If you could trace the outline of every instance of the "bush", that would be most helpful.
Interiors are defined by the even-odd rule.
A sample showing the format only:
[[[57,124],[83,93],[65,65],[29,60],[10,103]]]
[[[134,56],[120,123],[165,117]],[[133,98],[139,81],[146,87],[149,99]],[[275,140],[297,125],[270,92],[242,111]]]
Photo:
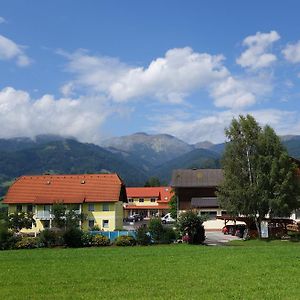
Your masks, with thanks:
[[[64,244],[64,239],[62,231],[49,229],[45,229],[40,233],[39,238],[40,242],[46,247],[60,246]]]
[[[178,227],[180,231],[183,236],[188,235],[188,243],[193,244],[201,244],[205,239],[205,232],[203,224],[203,220],[201,216],[199,216],[196,212],[190,211],[188,211],[181,214],[180,215],[178,219]]]
[[[93,246],[92,245],[93,235],[92,235],[88,232],[83,232],[81,239],[82,245],[82,246],[87,247]]]
[[[136,244],[136,240],[131,236],[120,236],[116,239],[115,244],[117,246],[135,246]]]
[[[108,246],[110,245],[110,241],[106,236],[98,235],[99,234],[92,236],[92,245],[95,246]]]
[[[91,231],[100,231],[100,229],[98,225],[94,225],[91,229]]]
[[[171,228],[170,227],[166,227],[162,229],[164,230],[163,231],[161,235],[160,243],[165,244],[169,244],[175,241],[176,239],[176,235],[175,231]]]
[[[136,241],[138,245],[150,245],[151,243],[151,236],[149,232],[148,233],[148,228],[145,226],[140,226],[136,231]]]
[[[164,228],[162,224],[160,219],[154,218],[155,219],[151,219],[149,223],[149,231],[151,235],[151,237],[156,243],[160,242],[163,234]]]
[[[3,250],[9,249],[13,248],[14,244],[13,240],[13,236],[12,232],[8,230],[7,224],[6,224],[0,220],[0,249]]]
[[[64,234],[64,240],[65,244],[69,247],[81,247],[82,245],[82,236],[83,232],[78,228],[69,228]]]
[[[39,246],[39,242],[37,238],[33,237],[23,237],[22,239],[15,243],[15,249],[30,249],[37,248]]]

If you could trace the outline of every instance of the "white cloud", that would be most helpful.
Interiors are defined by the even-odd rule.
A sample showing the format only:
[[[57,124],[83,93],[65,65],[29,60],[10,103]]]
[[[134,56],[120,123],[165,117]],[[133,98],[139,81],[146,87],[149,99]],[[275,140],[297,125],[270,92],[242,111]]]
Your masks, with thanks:
[[[213,112],[206,115],[203,115],[198,118],[188,117],[185,114],[183,119],[180,114],[174,114],[170,113],[170,115],[166,117],[159,116],[154,120],[156,124],[149,128],[155,132],[161,132],[161,128],[163,128],[164,132],[175,136],[191,144],[206,140],[217,143],[224,142],[225,138],[224,129],[229,126],[232,119],[240,114],[244,115],[248,113],[254,116],[261,125],[265,125],[267,124],[273,127],[278,133],[283,135],[291,133],[291,128],[293,128],[293,134],[300,133],[300,119],[295,112],[275,109],[266,109],[262,110],[244,111],[246,110],[234,111],[229,110],[218,112]]]
[[[151,97],[163,102],[176,103],[180,103],[192,92],[197,89],[204,88],[217,80],[220,80],[228,75],[228,71],[223,65],[224,56],[220,55],[212,55],[205,53],[200,53],[194,52],[190,47],[172,49],[166,52],[165,56],[154,60],[146,67],[133,67],[123,63],[114,58],[90,56],[85,52],[80,51],[68,56],[70,60],[68,67],[69,71],[75,74],[75,78],[74,82],[76,86],[92,88],[94,91],[103,93],[114,101],[119,102],[124,102],[133,99],[145,97]]]
[[[243,67],[248,68],[251,70],[257,70],[263,68],[268,67],[278,59],[274,54],[267,52],[274,42],[280,39],[279,35],[276,31],[272,31],[269,33],[265,33],[257,32],[256,35],[246,37],[243,42],[243,45],[248,48],[247,50],[242,53],[240,57],[236,60],[237,64],[241,65]]]
[[[23,67],[28,66],[31,62],[30,58],[25,54],[22,48],[23,47],[16,44],[16,43],[0,34],[0,60],[10,60],[15,59],[18,66]]]
[[[0,124],[1,122],[0,137],[3,138],[25,136],[33,137],[39,134],[57,134],[65,136],[72,136],[77,137],[80,141],[99,142],[101,135],[101,126],[108,116],[113,112],[113,108],[107,105],[105,99],[98,97],[81,97],[76,99],[66,98],[55,99],[52,95],[45,95],[38,99],[32,99],[28,93],[24,91],[15,89],[10,86],[0,90]]]
[[[282,52],[286,60],[287,60],[292,63],[300,63],[300,39],[297,43],[293,44],[289,44],[284,48]]]
[[[4,18],[0,16],[0,24],[5,23],[6,23],[6,22],[5,18]]]

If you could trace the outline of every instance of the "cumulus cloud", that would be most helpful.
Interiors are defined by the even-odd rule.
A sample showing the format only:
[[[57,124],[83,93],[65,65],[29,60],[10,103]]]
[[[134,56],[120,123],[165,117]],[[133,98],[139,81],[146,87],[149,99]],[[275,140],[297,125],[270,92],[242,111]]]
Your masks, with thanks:
[[[101,135],[100,127],[109,115],[113,112],[113,108],[107,105],[104,99],[97,97],[81,97],[76,99],[66,98],[55,99],[52,95],[45,95],[38,99],[32,99],[30,95],[26,92],[21,90],[17,90],[11,87],[6,87],[0,91],[0,124],[1,122],[0,137],[3,138],[25,136],[33,137],[39,134],[57,134],[65,136],[72,136],[77,137],[81,141],[98,142]]]
[[[216,107],[223,107],[235,109],[239,109],[253,105],[260,99],[266,96],[271,93],[272,89],[271,77],[266,74],[260,74],[254,77],[250,76],[242,77],[237,77],[229,76],[223,80],[219,82],[213,83],[210,90],[210,94],[214,99],[214,103]]]
[[[266,87],[270,88],[270,83],[261,78],[238,78],[230,73],[228,69],[224,66],[224,57],[221,55],[213,55],[206,53],[194,52],[189,46],[184,48],[176,48],[168,50],[164,56],[154,59],[148,66],[142,67],[131,66],[126,64],[115,58],[89,55],[86,51],[81,50],[71,54],[62,53],[70,60],[66,69],[74,75],[74,79],[62,86],[61,91],[65,96],[81,88],[101,94],[114,102],[121,103],[127,102],[133,100],[143,100],[146,98],[162,102],[177,104],[184,102],[192,93],[201,90],[206,91],[212,98],[215,106],[220,107],[239,108],[255,104],[262,95],[265,95]]]
[[[157,115],[156,124],[150,127],[149,129],[155,132],[161,132],[161,128],[164,128],[164,132],[175,136],[192,144],[195,143],[206,140],[217,143],[224,142],[225,140],[224,128],[228,127],[233,118],[238,117],[239,113],[244,115],[248,113],[254,116],[261,125],[267,124],[276,129],[278,134],[286,134],[290,133],[290,128],[292,127],[296,129],[295,133],[300,131],[300,118],[298,117],[296,112],[279,110],[277,109],[265,109],[261,110],[245,111],[246,110],[234,111],[229,110],[218,112],[213,112],[209,114],[201,116],[197,118],[185,115],[182,119],[182,114],[176,114],[162,117]]]
[[[125,64],[114,58],[98,56],[98,57],[89,55],[85,52],[80,51],[68,56],[70,60],[68,66],[68,70],[76,75],[74,82],[76,86],[92,88],[94,91],[103,93],[114,101],[119,102],[123,102],[141,97],[152,97],[160,101],[174,103],[180,103],[192,92],[197,89],[206,87],[213,81],[219,80],[227,76],[229,72],[223,65],[224,56],[220,55],[212,55],[205,53],[200,53],[194,52],[190,47],[172,49],[166,52],[165,56],[155,59],[146,67],[136,67]]]
[[[22,46],[18,45],[13,41],[7,38],[2,35],[0,35],[0,60],[15,60],[17,65],[21,67],[23,67],[28,66],[31,62],[30,58],[24,53],[23,48]]]
[[[280,39],[280,35],[275,31],[271,31],[270,33],[264,33],[258,32],[254,35],[246,37],[243,42],[243,45],[247,48],[235,62],[245,68],[252,70],[257,70],[263,68],[268,67],[277,60],[276,56],[268,51],[272,44]]]
[[[300,63],[300,39],[298,42],[293,44],[289,44],[284,48],[282,52],[286,60],[287,60],[292,63]]]

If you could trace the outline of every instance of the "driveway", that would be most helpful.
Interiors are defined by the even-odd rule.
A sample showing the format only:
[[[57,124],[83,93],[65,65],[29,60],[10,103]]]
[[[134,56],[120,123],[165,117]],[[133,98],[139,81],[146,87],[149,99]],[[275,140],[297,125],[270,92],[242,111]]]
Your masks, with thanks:
[[[229,241],[236,240],[241,240],[241,238],[235,236],[229,235],[225,235],[220,231],[206,231],[205,233],[206,237],[205,244],[211,246],[217,246],[226,245]]]

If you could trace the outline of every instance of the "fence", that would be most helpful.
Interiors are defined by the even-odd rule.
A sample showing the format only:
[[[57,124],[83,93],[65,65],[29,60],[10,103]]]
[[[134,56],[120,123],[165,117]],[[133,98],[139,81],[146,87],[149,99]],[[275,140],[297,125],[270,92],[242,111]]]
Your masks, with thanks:
[[[99,235],[106,236],[108,238],[113,242],[117,237],[122,236],[131,236],[135,238],[136,238],[136,232],[134,231],[91,231],[89,232],[93,235]]]

